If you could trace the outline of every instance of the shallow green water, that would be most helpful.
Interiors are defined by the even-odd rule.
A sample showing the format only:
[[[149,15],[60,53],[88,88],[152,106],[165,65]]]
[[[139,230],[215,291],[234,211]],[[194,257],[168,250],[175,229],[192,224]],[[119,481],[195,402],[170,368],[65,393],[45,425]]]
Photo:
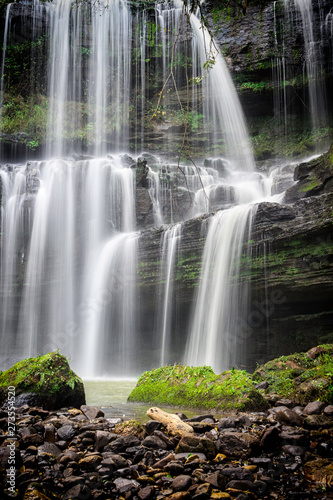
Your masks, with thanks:
[[[116,417],[120,417],[125,420],[132,419],[136,419],[142,422],[148,421],[146,413],[150,406],[136,403],[127,403],[127,399],[130,393],[135,386],[137,381],[136,379],[102,380],[94,379],[96,380],[84,380],[84,384],[86,396],[86,402],[88,405],[100,407],[107,418]],[[200,413],[200,411],[195,412],[186,410],[184,412],[189,418]],[[172,412],[181,411],[181,409],[169,408],[163,408],[164,410]]]

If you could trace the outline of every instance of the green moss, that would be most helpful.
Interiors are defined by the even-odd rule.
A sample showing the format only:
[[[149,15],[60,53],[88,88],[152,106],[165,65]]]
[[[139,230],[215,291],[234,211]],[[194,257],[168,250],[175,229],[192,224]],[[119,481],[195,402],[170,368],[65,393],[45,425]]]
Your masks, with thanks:
[[[328,404],[332,404],[333,400],[333,344],[329,344],[321,346],[322,350],[315,359],[311,359],[306,353],[298,353],[287,356],[282,356],[267,363],[259,367],[253,375],[253,379],[258,381],[263,380],[267,381],[269,385],[266,393],[276,393],[283,397],[290,398],[302,404],[304,404],[315,399],[322,401]]]
[[[143,439],[146,433],[145,428],[141,425],[139,421],[135,420],[129,420],[115,425],[114,431],[116,434],[129,435],[138,437],[139,439]]]
[[[128,401],[137,401],[154,404],[192,408],[213,409],[217,411],[226,411],[237,410],[241,411],[252,410],[260,411],[267,408],[267,404],[263,397],[255,388],[250,375],[243,371],[233,369],[217,376],[209,366],[192,367],[177,365],[164,367],[144,373],[138,381],[137,385],[129,396]]]
[[[303,405],[314,400],[319,400],[329,404],[333,404],[333,344],[318,346],[316,356],[313,360],[307,353],[298,353],[287,356],[282,356],[259,367],[252,376],[244,371],[232,369],[217,376],[209,366],[193,367],[178,365],[162,367],[145,373],[139,379],[137,385],[130,394],[128,401],[136,401],[150,404],[212,410],[216,412],[231,411],[265,411],[269,405],[263,392],[255,389],[255,385],[260,381],[268,381],[267,395],[272,393],[277,394],[282,398],[290,398]]]
[[[305,192],[311,191],[313,189],[317,188],[320,184],[321,183],[317,180],[312,180],[312,181],[308,183],[303,187],[300,190],[300,191]]]
[[[56,398],[59,393],[65,388],[69,395],[73,391],[79,391],[84,394],[83,384],[81,379],[70,369],[67,359],[57,351],[55,351],[45,355],[26,359],[17,363],[12,367],[6,371],[0,373],[0,404],[6,400],[8,387],[14,385],[16,395],[27,393],[45,394]]]
[[[272,247],[269,253],[260,255],[257,251],[252,253],[257,256],[251,258],[247,253],[243,253],[241,260],[241,264],[240,275],[254,279],[258,277],[262,274],[262,269],[266,268],[266,276],[275,274],[283,279],[304,273],[304,262],[306,261],[308,266],[313,265],[321,267],[326,266],[327,260],[333,255],[333,251],[330,238],[326,238],[312,234],[303,238],[295,239],[287,239],[279,243],[279,249],[277,250]],[[329,228],[332,227],[332,222],[329,222]]]

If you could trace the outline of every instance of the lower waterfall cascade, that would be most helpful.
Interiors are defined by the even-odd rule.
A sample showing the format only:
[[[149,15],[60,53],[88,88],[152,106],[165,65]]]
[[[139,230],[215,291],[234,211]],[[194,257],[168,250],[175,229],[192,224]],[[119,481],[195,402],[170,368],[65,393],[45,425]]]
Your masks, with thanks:
[[[27,11],[26,34],[36,54],[43,45],[43,55],[28,55],[37,59],[27,86],[31,95],[38,90],[47,101],[44,144],[35,155],[34,146],[27,156],[8,150],[0,144],[1,245],[0,250],[0,369],[6,368],[20,360],[57,349],[70,358],[73,369],[84,378],[136,376],[144,370],[168,364],[209,365],[218,373],[236,366],[247,366],[251,299],[251,261],[262,256],[253,255],[253,230],[259,208],[285,206],[285,221],[295,216],[286,201],[285,192],[295,187],[300,161],[274,157],[256,161],[252,146],[254,142],[247,129],[247,120],[230,71],[230,58],[219,47],[209,23],[203,23],[204,8],[191,12],[181,0],[157,2],[146,9],[137,8],[125,0],[102,1],[95,8],[87,2],[73,5],[70,0],[34,1]],[[328,127],[329,115],[321,65],[326,53],[313,24],[312,1],[284,0],[285,13],[277,21],[274,1],[274,48],[283,37],[278,29],[281,19],[290,18],[285,24],[305,33],[303,71],[308,90],[302,95],[312,130]],[[1,126],[8,122],[11,53],[20,42],[18,17],[25,13],[25,3],[7,5],[4,33],[1,86]],[[286,91],[286,60],[284,54],[275,57],[273,103],[280,134],[287,138],[294,115],[288,107],[290,88]],[[264,264],[270,249],[264,239],[277,236],[265,219],[261,245],[265,249]],[[325,33],[332,33],[332,12],[324,19]],[[291,19],[290,8],[297,9],[295,27]],[[23,149],[35,141],[27,137]],[[262,290],[267,302],[271,290]],[[260,337],[258,345],[267,342]]]

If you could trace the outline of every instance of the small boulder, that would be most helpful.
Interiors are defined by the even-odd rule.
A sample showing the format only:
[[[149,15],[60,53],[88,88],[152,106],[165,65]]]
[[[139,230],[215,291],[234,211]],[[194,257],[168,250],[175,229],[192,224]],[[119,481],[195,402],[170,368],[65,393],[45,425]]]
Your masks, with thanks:
[[[328,416],[333,416],[333,405],[328,405],[330,406],[326,406],[324,410],[324,414]]]
[[[80,408],[82,412],[89,420],[93,420],[100,417],[104,417],[104,412],[100,409],[92,406],[82,405],[81,404]]]
[[[228,457],[237,458],[247,458],[252,455],[256,455],[260,449],[260,445],[259,438],[252,434],[245,432],[246,433],[236,432],[226,432],[221,435],[219,442],[219,452],[224,454]]]
[[[96,442],[96,446],[97,450],[101,449],[102,448],[108,444],[112,439],[114,435],[115,434],[109,433],[111,432],[100,430],[98,430],[97,429],[95,438]]]
[[[305,426],[310,429],[328,428],[333,427],[333,418],[328,416],[324,414],[325,415],[309,415],[305,420]]]
[[[157,449],[155,450],[160,449],[166,450],[168,449],[168,445],[161,439],[157,436],[151,435],[152,436],[148,436],[142,441],[142,445],[148,448]]]
[[[281,443],[280,444],[279,428],[275,426],[270,426],[264,432],[261,438],[260,445],[263,449],[263,450],[267,452],[271,452],[275,451],[277,447],[279,447]]]
[[[54,410],[71,406],[79,406],[85,404],[85,394],[82,380],[70,369],[67,359],[62,355],[56,351],[34,358],[30,358],[17,363],[7,371],[0,373],[0,406],[7,401],[7,389],[9,385],[15,386],[16,398],[16,408],[25,404],[30,406],[37,407],[47,410]]]
[[[175,491],[187,491],[190,487],[192,485],[192,481],[191,476],[185,475],[180,475],[174,479],[172,483],[172,489]]]
[[[316,460],[308,462],[304,465],[304,469],[305,479],[310,482],[314,483],[317,485],[322,486],[326,488],[333,485],[333,465],[332,460],[316,459]]]
[[[70,441],[75,435],[75,430],[73,426],[71,425],[65,425],[57,429],[57,433],[58,439],[59,441],[63,440],[64,441]]]
[[[307,404],[307,405],[304,409],[303,413],[307,415],[317,415],[321,413],[325,407],[325,403],[324,403],[320,401],[315,401]]]
[[[302,426],[303,424],[303,418],[295,412],[287,408],[283,408],[276,413],[276,420],[283,423],[294,426]]]
[[[214,458],[217,452],[215,443],[209,439],[197,436],[189,435],[184,435],[179,442],[175,451],[177,453],[187,452],[190,453],[203,453],[210,459]]]
[[[45,443],[40,446],[39,445],[37,449],[38,451],[38,455],[46,454],[56,456],[54,457],[58,457],[62,452],[60,448],[54,444],[52,443]]]

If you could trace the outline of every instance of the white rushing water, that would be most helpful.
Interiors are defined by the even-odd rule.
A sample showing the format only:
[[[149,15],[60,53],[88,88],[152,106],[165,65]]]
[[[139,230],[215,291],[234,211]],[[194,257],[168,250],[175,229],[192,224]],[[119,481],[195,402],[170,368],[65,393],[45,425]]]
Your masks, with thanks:
[[[305,73],[308,86],[309,100],[309,104],[312,126],[314,131],[320,127],[326,126],[327,122],[326,97],[326,93],[324,85],[322,62],[322,53],[323,48],[322,37],[322,27],[319,31],[319,37],[315,35],[315,29],[313,20],[314,14],[314,8],[312,0],[284,0],[286,12],[290,11],[292,5],[294,4],[300,16],[304,42],[305,62]],[[322,20],[319,22],[324,26],[324,21]],[[319,11],[321,7],[319,2]]]
[[[48,128],[48,160],[1,167],[2,208],[1,215],[1,361],[7,363],[57,348],[71,359],[72,366],[84,377],[133,375],[143,368],[178,361],[185,353],[175,351],[172,341],[175,312],[175,281],[182,239],[183,221],[207,212],[216,212],[209,220],[198,291],[187,336],[186,360],[187,364],[210,364],[217,370],[227,368],[237,361],[241,349],[239,331],[246,314],[249,291],[238,283],[244,241],[249,240],[256,202],[269,198],[273,184],[277,193],[282,191],[274,180],[256,172],[243,112],[225,62],[197,16],[191,15],[189,24],[181,1],[157,3],[153,12],[138,12],[134,15],[125,0],[114,0],[101,10],[83,4],[73,9],[72,0],[58,0],[45,5],[50,31],[48,82],[49,111]],[[211,158],[197,164],[172,161],[156,161],[142,167],[143,184],[138,187],[132,160],[116,151],[142,148],[149,139],[148,115],[156,104],[157,95],[169,105],[159,104],[161,117],[172,109],[170,97],[173,93],[173,106],[184,119],[186,107],[203,100],[202,107],[190,111],[202,112],[206,146],[211,153],[224,150],[223,158]],[[139,189],[142,195],[145,187],[147,196],[143,201],[149,223],[157,227],[167,224],[159,233],[160,250],[155,292],[158,297],[153,314],[156,326],[153,337],[158,354],[143,353],[140,345],[140,290],[137,283],[139,233],[135,231]],[[73,133],[79,143],[83,135],[98,159],[75,155],[78,161],[61,157],[68,152],[67,134]],[[192,81],[188,86],[189,93],[178,100],[178,88],[186,82],[185,68],[190,60]],[[161,140],[163,148],[175,154],[173,134]],[[150,127],[161,132],[169,123],[163,119]],[[278,173],[288,185],[291,173],[286,170]],[[214,63],[207,73],[204,67],[208,56]],[[111,143],[115,154],[106,155]],[[6,37],[11,29],[8,14]],[[75,150],[76,141],[72,139],[71,150]],[[160,90],[160,83],[169,82]],[[152,83],[153,75],[160,78]]]
[[[199,62],[198,67],[202,72],[201,77],[204,78],[204,111],[205,119],[210,122],[213,130],[212,135],[212,141],[214,145],[223,137],[226,145],[227,157],[238,170],[249,171],[254,171],[254,160],[243,113],[235,88],[225,62],[220,52],[217,48],[207,29],[203,25],[198,17],[191,15],[190,20],[194,35],[192,43],[193,47],[193,53],[197,54]],[[207,74],[204,73],[204,68],[207,60],[212,59],[212,65]]]
[[[105,154],[106,141],[111,133],[114,146],[128,149],[128,113],[130,98],[132,18],[127,3],[123,0],[113,0],[112,5],[103,1],[94,7],[88,4],[73,6],[72,0],[57,0],[49,5],[51,21],[49,85],[50,108],[48,137],[49,141],[49,153],[59,155],[63,154],[63,129],[72,129],[78,134],[82,130],[88,131],[89,139],[94,146],[94,152],[98,155]]]
[[[162,282],[165,282],[160,292],[161,297],[159,310],[157,316],[159,324],[157,330],[160,334],[160,365],[163,366],[171,361],[169,354],[170,348],[169,344],[171,335],[173,313],[174,297],[173,290],[174,272],[177,255],[181,241],[181,224],[175,224],[174,226],[166,229],[163,235],[161,247],[161,258],[160,275]]]
[[[1,170],[3,190],[3,209],[2,228],[4,232],[1,257],[2,315],[2,338],[4,339],[9,327],[13,333],[12,342],[4,342],[1,356],[27,357],[55,348],[72,357],[74,365],[80,368],[81,373],[104,374],[110,360],[114,359],[114,373],[118,373],[121,365],[128,375],[129,369],[124,352],[134,348],[133,310],[136,266],[135,236],[129,236],[135,227],[134,214],[134,172],[129,168],[123,167],[119,158],[77,162],[61,160],[35,162],[19,167],[14,171]],[[109,304],[108,297],[113,299],[114,311],[109,318],[109,325],[102,333],[97,326],[103,321],[104,305]],[[23,281],[21,304],[15,294],[15,288],[20,289]],[[118,342],[117,351],[108,352],[107,345]],[[88,364],[87,357],[90,351],[94,353],[94,361]],[[99,338],[110,329],[109,340]],[[19,324],[15,326],[14,313],[19,314]],[[85,346],[83,355],[78,347],[77,342]],[[30,240],[27,256],[21,249],[27,247]]]
[[[254,207],[249,204],[238,206],[228,210],[217,212],[210,221],[203,255],[199,289],[193,311],[192,325],[185,355],[185,364],[204,365],[209,365],[218,373],[235,365],[239,358],[243,328],[242,324],[248,307],[248,291],[246,285],[241,286],[238,281],[244,239],[249,239],[251,232],[252,215]]]

